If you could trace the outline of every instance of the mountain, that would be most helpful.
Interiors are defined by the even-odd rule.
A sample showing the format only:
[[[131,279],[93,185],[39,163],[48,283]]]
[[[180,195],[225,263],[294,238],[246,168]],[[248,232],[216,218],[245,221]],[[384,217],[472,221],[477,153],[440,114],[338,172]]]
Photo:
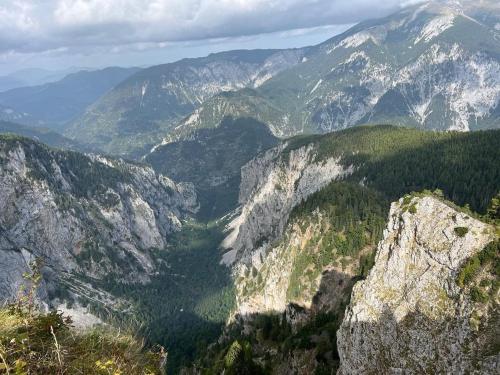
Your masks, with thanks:
[[[307,57],[298,64],[273,77],[257,88],[216,96],[207,101],[175,128],[175,134],[186,134],[194,129],[218,126],[222,118],[227,115],[252,117],[267,124],[276,136],[289,136],[304,133],[323,133],[365,123],[389,123],[428,129],[465,131],[499,127],[500,75],[500,18],[497,4],[485,1],[479,3],[450,1],[432,2],[410,7],[384,18],[360,23],[344,33],[308,50]]]
[[[238,118],[239,119],[226,118],[219,127],[212,129],[201,129],[192,133],[189,137],[181,141],[158,146],[145,157],[144,161],[148,163],[159,173],[167,175],[175,181],[194,183],[200,203],[200,217],[216,219],[227,214],[236,208],[241,177],[241,168],[248,162],[260,153],[278,144],[279,140],[274,137],[266,125],[252,119]]]
[[[89,70],[87,69],[73,67],[67,69],[54,71],[36,68],[32,68],[19,70],[0,77],[0,92],[21,87],[42,85],[46,83],[57,81],[72,73],[82,70]]]
[[[189,183],[176,183],[143,164],[131,163],[96,155],[53,149],[33,140],[12,135],[0,135],[0,300],[3,304],[16,298],[22,285],[30,283],[22,275],[34,272],[33,262],[41,261],[41,279],[37,296],[42,305],[69,314],[77,326],[87,327],[104,322],[133,331],[169,349],[169,370],[188,363],[197,351],[197,340],[211,341],[216,339],[233,305],[234,296],[228,269],[219,264],[219,245],[223,237],[221,224],[192,221],[200,208],[193,185]]]
[[[322,136],[300,136],[270,150],[251,161],[242,168],[239,202],[241,210],[229,226],[230,232],[223,245],[230,250],[224,257],[228,264],[238,261],[250,262],[254,250],[266,251],[275,238],[279,238],[294,207],[314,193],[336,180],[344,180],[367,187],[381,193],[389,200],[398,199],[401,195],[415,191],[441,189],[447,198],[461,205],[467,204],[476,211],[484,213],[491,199],[497,194],[500,183],[500,171],[494,160],[499,157],[498,146],[500,131],[485,131],[470,133],[444,132],[429,132],[390,126],[362,126]]]
[[[32,123],[36,123],[37,120],[33,118],[33,117],[26,113],[18,112],[13,109],[12,108],[3,106],[0,103],[0,120],[5,122],[20,123],[27,124]]]
[[[46,144],[52,147],[77,151],[90,151],[89,148],[65,137],[54,131],[45,128],[37,127],[35,128],[24,125],[0,120],[0,133],[8,133],[15,134],[35,140]]]
[[[112,67],[101,70],[91,71],[82,71],[68,75],[61,80],[37,86],[17,88],[0,93],[0,105],[18,113],[22,113],[29,117],[28,120],[21,118],[16,120],[32,126],[41,125],[55,129],[64,129],[65,124],[84,112],[87,107],[120,82],[140,70],[136,68],[116,68]]]
[[[0,92],[9,90],[15,88],[26,86],[25,82],[18,78],[7,75],[8,76],[0,76]]]
[[[341,365],[338,374],[353,374],[370,372],[387,373],[397,369],[404,369],[405,373],[416,374],[425,372],[440,373],[465,373],[492,374],[496,372],[500,355],[498,351],[498,285],[500,253],[500,242],[495,232],[496,228],[455,209],[447,203],[431,197],[415,197],[402,199],[392,204],[386,231],[378,247],[374,266],[365,280],[356,284],[352,293],[351,301],[339,330],[337,340]],[[478,261],[480,272],[471,273],[466,267]],[[498,284],[492,285],[491,280],[496,280]]]
[[[30,261],[40,259],[44,262],[43,279],[39,295],[44,302],[57,305],[70,300],[77,311],[83,300],[105,303],[110,308],[116,307],[119,301],[97,286],[98,281],[109,277],[129,283],[145,283],[155,274],[157,267],[155,252],[166,245],[173,233],[182,229],[181,219],[196,211],[196,198],[191,186],[184,184],[176,184],[164,176],[155,174],[151,168],[93,155],[85,155],[70,151],[59,151],[25,138],[0,134],[0,251],[2,255],[0,278],[0,298],[4,300],[14,298],[23,280],[22,275],[30,270]]]
[[[271,371],[276,374],[301,373],[334,373],[345,374],[390,373],[398,368],[409,374],[432,373],[469,373],[493,374],[498,364],[497,310],[499,243],[495,226],[472,217],[450,203],[430,194],[407,195],[391,205],[388,222],[382,241],[378,244],[375,257],[368,252],[374,248],[365,246],[358,254],[345,253],[341,247],[330,248],[326,242],[335,223],[344,224],[350,220],[339,221],[342,212],[328,213],[349,203],[348,198],[339,206],[326,204],[316,209],[312,216],[303,216],[292,221],[294,227],[282,245],[271,252],[260,270],[248,272],[239,278],[247,282],[241,285],[248,294],[244,296],[247,303],[268,303],[268,310],[233,319],[218,342],[197,363],[192,372],[209,370],[215,373],[250,373],[261,374]],[[299,300],[302,304],[272,305],[274,297],[278,303],[285,295],[292,300]],[[314,273],[317,260],[328,266],[318,274]],[[377,204],[369,194],[356,202]],[[281,288],[286,279],[293,282],[284,294]],[[469,270],[473,263],[479,264],[472,274]],[[372,217],[366,215],[362,220],[365,225]]]
[[[161,65],[145,69],[121,83],[95,103],[80,117],[74,121],[72,127],[66,132],[67,136],[99,147],[109,153],[122,155],[141,156],[164,136],[170,129],[207,99],[218,93],[248,87],[257,87],[281,71],[301,62],[308,49],[280,50],[233,51],[214,54],[204,58],[186,59],[174,63]]]
[[[357,312],[344,318],[347,305],[358,303],[367,315],[372,309],[364,306],[377,298],[392,298],[381,291],[373,291],[373,297],[350,299],[359,289],[357,281],[367,278],[366,288],[380,288],[393,282],[381,282],[368,286],[368,280],[377,268],[385,267],[386,275],[401,275],[406,268],[407,273],[399,290],[411,292],[410,301],[435,301],[435,292],[442,296],[441,290],[428,288],[426,282],[441,277],[443,281],[455,277],[464,261],[499,237],[493,217],[481,216],[497,193],[500,185],[500,169],[495,161],[498,157],[499,130],[468,133],[442,133],[387,126],[357,127],[322,136],[298,137],[261,155],[243,167],[240,194],[241,209],[229,224],[223,246],[227,249],[222,261],[231,266],[235,285],[236,305],[226,329],[217,343],[195,361],[194,370],[209,369],[216,372],[253,368],[252,374],[266,369],[275,373],[333,371],[346,360],[346,366],[361,363],[365,347],[372,350],[374,361],[393,349],[399,356],[370,364],[382,373],[393,363],[395,367],[404,360],[403,351],[419,350],[406,346],[411,330],[400,333],[401,341],[395,342],[385,330],[357,323]],[[491,354],[471,351],[470,356],[464,356],[456,366],[466,369],[476,360],[480,362]],[[444,330],[442,334],[461,335],[455,326],[446,327],[424,323],[418,328],[424,338],[432,327]],[[434,267],[427,270],[420,289],[409,284],[422,275],[430,261],[425,257],[435,258]],[[398,247],[399,251],[388,255],[396,258],[390,270],[381,252]],[[449,289],[449,297],[469,296],[470,289]],[[439,339],[435,345],[446,359],[447,341]],[[490,347],[495,347],[494,337],[486,335],[481,338]],[[346,368],[345,373],[366,373],[353,365]],[[384,327],[383,303],[378,303],[380,324]],[[418,304],[408,305],[408,324]],[[457,322],[468,321],[470,310],[464,315],[456,315]],[[398,315],[399,300],[395,299],[389,307]],[[489,315],[484,315],[485,328],[494,325]],[[422,364],[435,359],[422,351]],[[470,205],[474,211],[447,201],[443,196],[461,205]],[[381,350],[377,340],[386,340],[386,350]],[[497,293],[498,289],[483,288],[482,293]],[[435,192],[409,193],[426,189],[442,189]],[[486,308],[494,312],[494,304],[489,298]],[[464,335],[475,339],[474,332],[465,329]],[[474,306],[481,312],[486,304],[482,302]],[[448,263],[451,267],[446,273],[439,270]],[[497,281],[493,262],[491,279]],[[235,349],[237,361],[229,361]],[[395,326],[389,314],[387,324]],[[335,333],[345,323],[340,334]]]
[[[499,126],[499,15],[496,2],[442,1],[409,7],[383,19],[367,21],[318,46],[294,50],[272,51],[233,51],[139,70],[110,89],[65,128],[74,144],[49,131],[0,123],[38,140],[0,134],[0,303],[14,299],[24,284],[39,284],[35,300],[43,307],[71,314],[80,327],[106,324],[135,332],[148,346],[163,345],[168,353],[166,368],[169,373],[237,374],[496,373],[500,362],[498,333],[500,201],[500,131]],[[140,161],[134,163],[115,157],[54,149],[37,141],[41,140],[76,148],[80,143]],[[34,119],[32,114],[3,105],[0,112],[11,119]],[[52,340],[48,330],[56,312],[42,315],[41,331]],[[0,330],[9,325],[14,309],[0,310]],[[101,372],[116,372],[112,362],[91,359]],[[67,348],[50,350],[49,356],[71,354],[72,341]],[[14,341],[0,338],[3,347],[12,348],[25,343]],[[387,122],[393,125],[362,125],[371,122]]]
[[[325,135],[301,136],[278,144],[264,125],[250,119],[226,119],[221,128],[200,130],[192,140],[158,147],[158,168],[171,172],[179,181],[191,178],[192,183],[173,182],[146,165],[68,151],[58,151],[31,140],[13,136],[0,136],[0,222],[2,254],[0,292],[2,300],[14,297],[33,258],[44,259],[39,299],[89,324],[102,321],[135,328],[151,342],[163,344],[169,352],[168,369],[176,374],[182,366],[217,367],[231,346],[249,348],[252,367],[264,363],[277,371],[303,366],[302,359],[314,368],[339,366],[335,332],[340,324],[353,285],[373,267],[374,252],[387,221],[391,201],[403,196],[405,208],[411,213],[420,208],[404,194],[425,189],[441,189],[444,197],[483,214],[500,187],[499,152],[499,130],[466,133],[425,131],[389,126],[357,127]],[[237,209],[225,218],[215,220],[209,215],[200,218],[198,210],[203,210],[203,199],[196,200],[193,183],[200,194],[214,182],[222,181],[229,176],[237,176],[240,183]],[[236,167],[261,147],[262,153],[242,166],[238,173]],[[232,193],[224,182],[217,188],[220,195]],[[211,180],[211,171],[219,165],[222,172]],[[472,219],[480,215],[463,208]],[[234,154],[235,164],[227,164],[227,158]],[[234,146],[225,138],[229,134]]]

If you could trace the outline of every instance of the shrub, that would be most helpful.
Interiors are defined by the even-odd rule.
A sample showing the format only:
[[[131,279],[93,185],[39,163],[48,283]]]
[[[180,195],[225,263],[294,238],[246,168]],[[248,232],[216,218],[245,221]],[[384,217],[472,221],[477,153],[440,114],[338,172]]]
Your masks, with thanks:
[[[488,297],[486,293],[485,293],[480,289],[476,287],[475,287],[471,289],[471,293],[470,293],[472,301],[477,302],[484,303],[488,301]]]
[[[468,232],[468,228],[464,227],[456,227],[455,226],[454,231],[458,237],[464,237]]]
[[[471,283],[479,272],[481,268],[491,264],[491,272],[498,277],[500,273],[500,241],[496,240],[489,243],[478,253],[467,260],[461,268],[457,277],[457,283],[461,288]]]

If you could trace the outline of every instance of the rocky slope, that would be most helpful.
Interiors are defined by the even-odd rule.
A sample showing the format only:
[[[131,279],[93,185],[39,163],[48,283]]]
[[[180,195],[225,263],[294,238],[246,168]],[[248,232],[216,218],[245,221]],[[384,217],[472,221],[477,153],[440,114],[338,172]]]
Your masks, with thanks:
[[[280,72],[300,62],[306,53],[307,49],[277,50],[235,51],[214,54],[203,58],[182,60],[178,62],[151,67],[136,74],[117,86],[88,109],[85,114],[75,121],[72,127],[66,134],[72,138],[97,146],[109,153],[137,156],[146,151],[161,140],[176,123],[199,107],[205,100],[221,92],[259,86]]]
[[[237,302],[237,314],[243,317],[258,314],[280,313],[287,310],[289,322],[295,325],[310,316],[320,312],[330,312],[341,313],[355,277],[364,274],[366,265],[370,260],[385,223],[387,211],[386,202],[382,196],[356,184],[332,182],[293,209],[281,239],[273,243],[266,252],[259,252],[254,255],[250,264],[240,264],[234,268]],[[308,313],[294,315],[293,311],[298,309]],[[350,236],[351,245],[342,240]]]
[[[390,207],[389,202],[404,196],[393,208],[390,220],[405,227],[409,234],[420,231],[412,245],[437,227],[430,222],[436,221],[443,230],[435,233],[436,246],[452,244],[453,255],[461,260],[453,266],[460,268],[473,251],[457,256],[456,249],[474,242],[480,251],[495,236],[492,226],[481,222],[469,211],[444,202],[443,196],[463,205],[467,204],[483,214],[500,187],[498,159],[498,131],[463,133],[440,133],[385,126],[352,128],[325,136],[299,137],[268,151],[243,167],[240,192],[241,209],[228,227],[223,262],[231,266],[235,284],[236,304],[231,320],[219,341],[195,363],[195,368],[217,371],[251,369],[256,374],[255,366],[268,369],[278,374],[294,373],[303,374],[325,371],[329,373],[338,367],[341,359],[337,347],[346,346],[354,361],[363,356],[362,340],[345,344],[337,343],[337,333],[354,284],[367,276],[374,263],[375,248],[382,237],[391,242],[391,250],[403,244],[384,232]],[[471,295],[482,300],[495,288],[495,270],[491,276],[481,276],[470,289],[459,290],[458,295]],[[411,192],[438,188],[435,193],[404,195]],[[491,337],[481,337],[491,352],[494,341]],[[406,228],[413,219],[426,223],[410,229]],[[375,373],[386,373],[391,371],[376,366]],[[398,214],[409,221],[401,222],[396,219]],[[441,223],[443,212],[450,218]],[[482,354],[472,353],[472,358],[480,358]],[[446,264],[444,259],[433,257],[439,262]],[[370,344],[376,350],[375,337]],[[450,271],[454,279],[458,272]],[[394,277],[402,273],[398,268]]]
[[[217,372],[251,370],[256,374],[264,368],[276,374],[334,373],[339,367],[339,374],[419,373],[470,373],[493,374],[498,371],[500,357],[498,353],[499,253],[498,225],[479,220],[468,211],[429,193],[407,195],[391,205],[388,223],[382,234],[387,218],[387,202],[367,188],[333,181],[328,187],[313,195],[294,211],[283,237],[256,263],[247,268],[239,267],[235,274],[237,308],[233,319],[218,342],[197,363],[194,369],[210,369]],[[363,242],[356,241],[356,233],[362,233]],[[356,222],[353,231],[348,227],[352,219]]]
[[[332,158],[319,162],[314,161],[315,154],[312,147],[304,147],[290,152],[287,158],[281,158],[281,153],[287,145],[283,145],[268,151],[262,156],[253,160],[242,168],[242,178],[239,201],[242,205],[241,212],[228,226],[230,233],[223,243],[224,248],[231,249],[224,255],[223,262],[227,264],[231,264],[240,259],[245,263],[250,262],[253,256],[258,257],[260,252],[264,252],[271,242],[282,235],[284,227],[293,208],[310,195],[328,184],[332,180],[343,177],[351,172],[350,167],[340,164],[340,159]],[[251,255],[244,251],[248,249],[254,250]]]
[[[360,23],[343,34],[312,48],[301,63],[277,75],[255,90],[245,90],[233,95],[218,95],[204,103],[193,115],[181,123],[176,131],[185,133],[193,128],[217,126],[226,115],[253,117],[267,124],[276,136],[288,136],[303,133],[321,133],[367,123],[388,123],[430,129],[450,129],[464,131],[498,127],[500,91],[500,33],[497,26],[500,22],[500,10],[494,1],[473,2],[469,1],[431,1],[420,5],[407,8],[386,18]]]
[[[299,137],[270,150],[251,161],[242,168],[242,177],[239,200],[241,206],[238,215],[228,224],[228,234],[222,246],[227,249],[222,261],[227,264],[243,263],[250,264],[266,252],[274,241],[280,239],[292,209],[311,195],[335,180],[345,180],[364,185],[382,193],[390,200],[414,190],[441,188],[448,197],[460,204],[470,203],[475,210],[483,211],[498,189],[498,167],[492,162],[498,153],[495,143],[500,135],[498,131],[466,134],[452,133],[434,133],[387,126],[359,127],[323,136]],[[477,164],[477,168],[482,168],[481,176],[472,189],[467,177],[474,173],[470,163]],[[451,159],[458,170],[451,171],[448,166]],[[481,150],[473,146],[478,142],[483,145]],[[488,159],[491,163],[484,164]]]
[[[498,276],[488,266],[480,272],[483,280],[494,280],[496,286],[486,286],[488,295],[479,301],[471,295],[469,287],[457,285],[457,279],[464,264],[469,259],[480,254],[491,241],[498,241],[494,228],[463,213],[432,197],[402,199],[392,205],[387,228],[378,248],[374,266],[366,280],[358,283],[354,286],[350,305],[338,333],[337,340],[341,364],[339,374],[404,373],[410,374],[433,373],[465,373],[492,374],[498,371],[500,364],[500,355],[498,351],[498,310]]]
[[[127,283],[147,282],[156,269],[154,252],[164,247],[169,239],[169,235],[180,229],[182,217],[197,210],[196,196],[191,185],[174,183],[166,177],[156,174],[151,168],[96,156],[66,151],[56,151],[34,141],[14,136],[0,136],[0,249],[1,255],[0,299],[4,301],[15,296],[30,262],[36,258],[42,259],[45,265],[43,269],[44,283],[41,293],[47,302],[82,295],[113,304],[112,296],[93,290],[91,281],[111,277]]]

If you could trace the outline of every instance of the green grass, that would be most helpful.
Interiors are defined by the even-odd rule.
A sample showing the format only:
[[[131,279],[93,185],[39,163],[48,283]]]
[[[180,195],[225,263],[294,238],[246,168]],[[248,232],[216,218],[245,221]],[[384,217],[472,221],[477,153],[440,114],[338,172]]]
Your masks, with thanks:
[[[21,375],[36,374],[83,374],[144,375],[163,374],[163,365],[166,358],[163,348],[158,347],[156,351],[146,350],[142,340],[123,330],[117,331],[109,326],[76,330],[72,326],[72,318],[57,311],[41,312],[35,298],[37,289],[42,279],[40,271],[43,263],[40,259],[29,264],[32,271],[23,275],[27,283],[20,288],[16,301],[0,308],[0,373]]]
[[[131,335],[108,328],[98,328],[81,331],[72,329],[70,319],[57,312],[28,314],[12,308],[1,308],[0,313],[0,372],[18,374],[79,374],[138,374],[160,374],[161,355],[144,349],[141,340]]]

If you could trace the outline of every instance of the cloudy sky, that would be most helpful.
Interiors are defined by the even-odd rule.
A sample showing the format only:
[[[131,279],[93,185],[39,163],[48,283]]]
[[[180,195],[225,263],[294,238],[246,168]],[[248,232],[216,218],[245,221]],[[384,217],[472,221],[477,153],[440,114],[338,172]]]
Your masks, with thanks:
[[[96,67],[114,65],[129,66],[134,65],[141,66],[176,60],[183,57],[201,56],[211,52],[239,48],[284,48],[318,43],[344,30],[350,25],[365,19],[385,15],[415,0],[180,0],[0,0],[0,75],[22,68],[35,67],[61,69],[71,66]]]

